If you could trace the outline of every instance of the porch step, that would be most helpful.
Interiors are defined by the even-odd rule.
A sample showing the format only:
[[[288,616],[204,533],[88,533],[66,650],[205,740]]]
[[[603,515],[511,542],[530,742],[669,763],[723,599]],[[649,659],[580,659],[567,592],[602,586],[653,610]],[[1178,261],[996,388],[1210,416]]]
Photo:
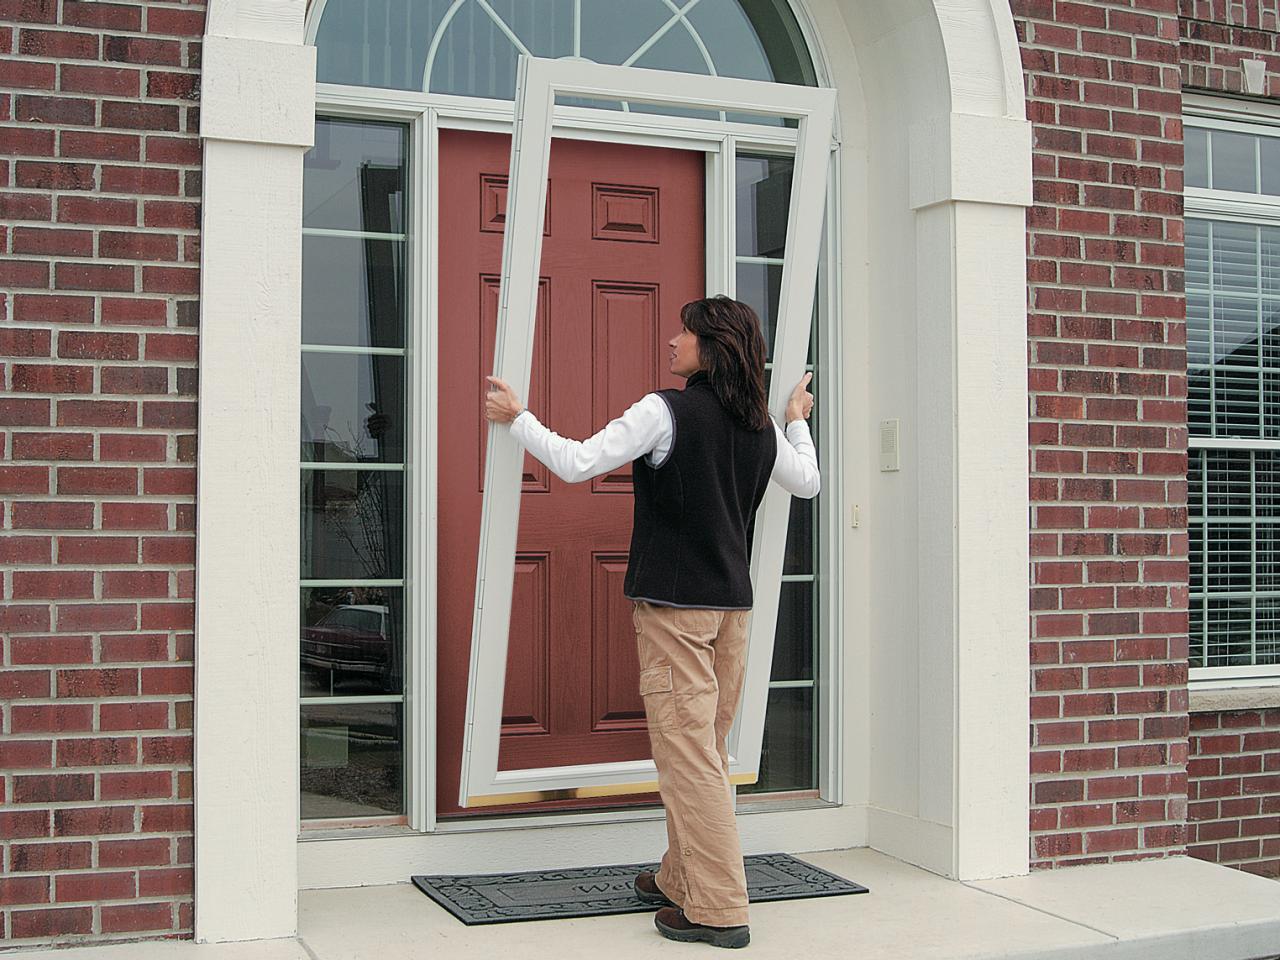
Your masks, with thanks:
[[[955,882],[867,848],[799,854],[807,861],[866,884],[871,892],[860,896],[754,904],[751,908],[752,960],[844,958],[867,960],[1258,960],[1280,957],[1280,883],[1187,857],[1062,869],[988,881]],[[0,954],[30,960],[398,960],[508,957],[518,960],[599,960],[604,948],[610,960],[652,960],[657,949],[672,957],[711,957],[711,948],[663,941],[646,914],[466,927],[407,883],[385,886],[300,891],[300,939],[211,945],[168,941]]]

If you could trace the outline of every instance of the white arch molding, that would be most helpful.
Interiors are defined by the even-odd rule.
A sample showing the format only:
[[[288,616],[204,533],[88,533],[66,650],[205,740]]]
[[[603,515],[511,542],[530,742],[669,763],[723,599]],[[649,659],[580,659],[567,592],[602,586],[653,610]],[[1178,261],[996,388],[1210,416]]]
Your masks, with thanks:
[[[843,490],[837,490],[842,579],[830,592],[843,594],[841,808],[741,818],[744,847],[761,849],[784,830],[801,850],[866,844],[959,880],[1026,873],[1028,858],[1028,608],[1024,208],[1031,203],[1030,141],[1011,11],[1001,0],[812,0],[795,6],[823,82],[838,88],[842,115],[839,300]],[[483,857],[547,866],[554,849],[582,860],[602,851],[618,859],[661,837],[658,823],[298,843],[297,558],[302,154],[312,142],[315,50],[304,45],[304,0],[211,0],[204,40],[201,131],[204,149],[196,593],[195,908],[197,940],[220,941],[292,936],[296,931],[299,860],[308,886],[385,882]],[[877,423],[893,416],[902,421],[902,470],[878,472]],[[359,843],[376,844],[377,854],[352,858]],[[861,507],[858,529],[848,523],[854,503]]]

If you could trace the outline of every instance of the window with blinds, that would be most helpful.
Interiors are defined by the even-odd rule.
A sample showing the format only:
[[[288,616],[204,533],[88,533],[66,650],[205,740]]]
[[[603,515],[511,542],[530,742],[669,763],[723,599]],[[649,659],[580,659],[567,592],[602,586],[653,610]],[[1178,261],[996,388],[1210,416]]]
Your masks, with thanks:
[[[1280,675],[1280,128],[1214,117],[1186,117],[1185,267],[1186,271],[1189,456],[1188,461],[1188,521],[1190,540],[1190,666],[1195,680]]]

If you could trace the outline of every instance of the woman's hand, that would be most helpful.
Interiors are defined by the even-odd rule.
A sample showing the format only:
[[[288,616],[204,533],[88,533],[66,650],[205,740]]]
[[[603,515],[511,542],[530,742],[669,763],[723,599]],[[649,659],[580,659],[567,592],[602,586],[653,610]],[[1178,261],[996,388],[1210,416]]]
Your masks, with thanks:
[[[503,422],[510,422],[525,409],[514,391],[505,381],[493,376],[487,376],[490,385],[485,402],[485,415],[490,421]]]
[[[812,372],[807,372],[793,390],[788,401],[785,416],[787,423],[803,418],[808,419],[814,404],[814,396],[805,390],[813,375]]]

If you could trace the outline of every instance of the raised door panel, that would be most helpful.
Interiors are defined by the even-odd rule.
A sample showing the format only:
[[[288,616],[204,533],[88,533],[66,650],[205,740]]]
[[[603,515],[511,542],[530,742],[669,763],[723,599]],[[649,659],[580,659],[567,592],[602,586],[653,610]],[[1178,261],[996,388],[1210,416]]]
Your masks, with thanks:
[[[655,388],[658,381],[657,361],[659,344],[659,285],[655,283],[631,283],[611,281],[593,281],[591,295],[593,326],[592,381],[592,430],[599,430],[638,399]],[[630,494],[632,490],[632,465],[627,463],[591,481],[593,492]]]
[[[638,660],[632,602],[625,599],[622,589],[628,560],[627,554],[597,553],[592,556],[592,630],[595,641],[592,647],[591,709],[591,729],[595,732],[630,730],[647,731],[643,701],[638,691]]]
[[[485,377],[492,374],[496,337],[497,308],[500,285],[499,276],[485,275],[480,278],[481,287],[480,298],[481,352],[477,380],[479,419],[482,429],[477,432],[479,475],[476,488],[483,493],[487,440],[487,420],[484,413],[487,384]],[[529,396],[525,403],[531,410],[545,409],[550,388],[548,359],[549,353],[550,325],[545,320],[549,316],[550,278],[540,278],[538,301],[538,323],[536,327]],[[524,459],[522,493],[544,493],[549,491],[550,473],[547,467],[527,453]]]
[[[552,666],[551,662],[550,585],[550,555],[534,555],[521,553],[516,558],[503,707],[502,736],[550,734]]]

